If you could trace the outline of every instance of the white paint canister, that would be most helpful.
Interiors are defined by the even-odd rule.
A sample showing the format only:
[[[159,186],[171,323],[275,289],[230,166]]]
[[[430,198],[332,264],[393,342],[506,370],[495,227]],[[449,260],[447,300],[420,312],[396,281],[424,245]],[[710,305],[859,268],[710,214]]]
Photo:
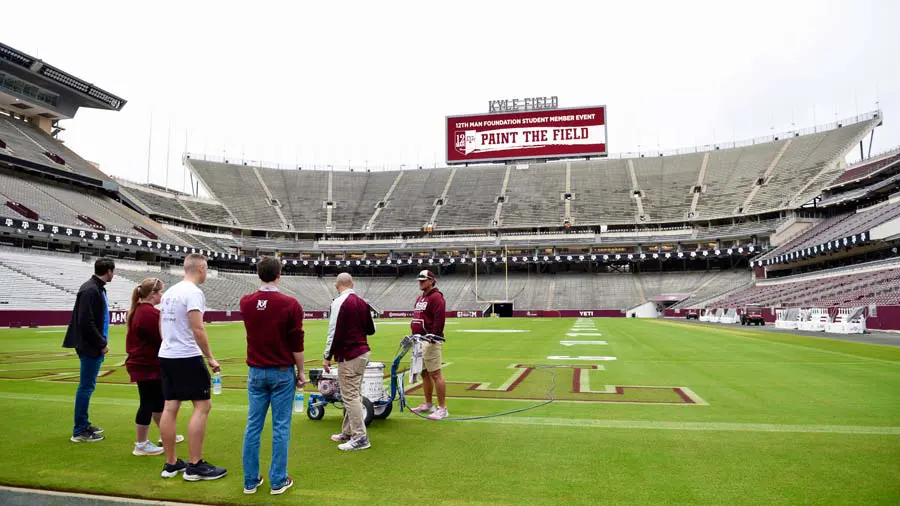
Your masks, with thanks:
[[[385,364],[381,362],[369,362],[366,367],[363,379],[362,394],[372,402],[381,400],[385,397],[383,384]]]

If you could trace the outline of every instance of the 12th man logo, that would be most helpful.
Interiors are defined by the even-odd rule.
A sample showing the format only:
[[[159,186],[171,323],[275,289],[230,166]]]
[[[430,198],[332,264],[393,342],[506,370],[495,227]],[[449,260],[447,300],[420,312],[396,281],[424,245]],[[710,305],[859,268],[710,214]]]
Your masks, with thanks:
[[[466,131],[456,131],[454,135],[455,135],[455,142],[454,147],[457,152],[464,155],[466,154],[466,148],[467,142],[472,143],[475,141],[474,135],[467,136]]]

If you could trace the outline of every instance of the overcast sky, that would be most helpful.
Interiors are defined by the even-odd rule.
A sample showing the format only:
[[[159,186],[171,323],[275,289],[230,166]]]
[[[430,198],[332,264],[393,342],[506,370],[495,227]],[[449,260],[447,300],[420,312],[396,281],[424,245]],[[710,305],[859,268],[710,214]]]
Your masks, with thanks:
[[[150,179],[159,185],[166,181],[167,137],[171,127],[169,185],[182,189],[181,154],[185,151],[284,164],[389,167],[444,164],[444,116],[486,112],[489,99],[557,95],[561,107],[607,104],[610,153],[667,149],[744,139],[831,122],[875,109],[878,101],[886,122],[876,133],[873,153],[900,146],[900,2],[893,0],[820,1],[602,2],[531,1],[378,2],[84,2],[42,0],[38,22],[3,23],[2,41],[129,100],[121,113],[84,109],[65,123],[64,140],[81,155],[100,164],[105,172],[141,182],[146,181],[151,110],[153,119]]]

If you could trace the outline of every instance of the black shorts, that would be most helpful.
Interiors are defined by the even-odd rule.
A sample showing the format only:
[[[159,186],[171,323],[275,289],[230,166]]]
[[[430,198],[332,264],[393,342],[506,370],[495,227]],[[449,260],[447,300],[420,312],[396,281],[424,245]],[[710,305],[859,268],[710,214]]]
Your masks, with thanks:
[[[202,355],[194,357],[174,359],[160,358],[162,377],[162,387],[165,400],[177,400],[181,401],[196,400],[209,400],[211,391],[211,376]]]

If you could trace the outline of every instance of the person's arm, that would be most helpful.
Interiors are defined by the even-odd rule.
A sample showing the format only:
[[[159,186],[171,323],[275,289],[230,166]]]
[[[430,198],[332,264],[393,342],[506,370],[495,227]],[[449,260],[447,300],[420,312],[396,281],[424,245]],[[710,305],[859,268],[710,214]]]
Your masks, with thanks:
[[[330,363],[333,353],[333,347],[338,317],[343,300],[339,296],[332,304],[331,308],[328,331],[325,348],[323,355],[323,366],[326,372],[330,372]]]
[[[439,336],[444,337],[444,330],[446,314],[445,309],[445,301],[443,296],[440,296],[433,304],[433,318],[432,333]],[[429,303],[429,309],[432,309],[432,305]]]
[[[296,388],[302,388],[306,382],[305,378],[304,363],[304,338],[305,334],[303,328],[303,310],[299,303],[295,303],[294,308],[292,312],[289,326],[288,339],[291,346],[292,353],[297,369],[297,377]]]
[[[369,336],[374,335],[376,331],[374,320],[373,320],[371,308],[367,302],[363,301],[364,310],[365,314],[364,325],[366,335]]]
[[[220,366],[213,356],[210,349],[208,337],[203,321],[203,313],[196,309],[188,312],[188,318],[189,324],[196,342],[201,351],[206,358],[211,369],[215,372],[220,371]]]
[[[79,314],[79,330],[82,342],[91,346],[99,350],[104,354],[108,351],[106,338],[102,334],[97,328],[97,323],[94,316],[95,306],[102,303],[102,297],[99,290],[92,289],[83,292],[78,310]]]

